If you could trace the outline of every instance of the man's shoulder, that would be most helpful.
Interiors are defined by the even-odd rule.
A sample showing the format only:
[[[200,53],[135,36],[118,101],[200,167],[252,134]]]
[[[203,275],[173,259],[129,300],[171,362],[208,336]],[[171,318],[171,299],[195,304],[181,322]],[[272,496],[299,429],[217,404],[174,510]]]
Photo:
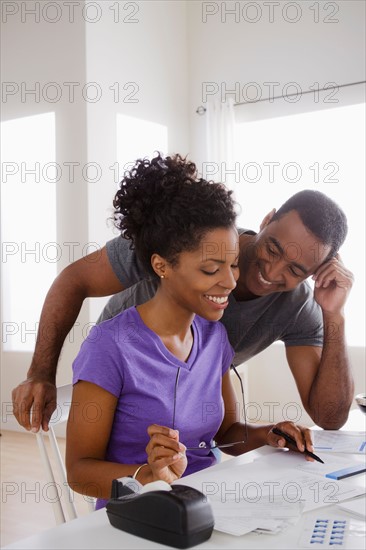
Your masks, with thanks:
[[[313,290],[310,284],[307,280],[303,280],[297,287],[291,291],[283,294],[287,294],[291,295],[289,297],[293,300],[307,300],[311,298],[313,298]]]
[[[249,322],[267,317],[286,318],[289,316],[297,315],[303,308],[310,309],[314,308],[316,304],[313,295],[313,291],[310,284],[306,281],[302,281],[295,289],[285,292],[277,292],[248,301],[236,301],[233,297],[229,297],[229,305],[227,313],[223,316],[224,325],[232,325],[233,330],[237,319],[239,318],[243,320],[243,315],[245,315],[245,319]]]
[[[252,230],[244,228],[238,227],[237,228],[237,229],[239,236],[243,234],[256,235],[256,232]]]
[[[300,283],[296,288],[290,291],[279,293],[278,297],[271,304],[267,313],[271,315],[276,315],[277,318],[281,318],[285,322],[292,323],[294,319],[302,318],[304,322],[307,319],[314,319],[318,320],[320,308],[314,298],[313,290],[309,282],[305,280]]]
[[[132,242],[132,241],[125,238],[120,234],[111,239],[106,242],[106,248],[110,250],[114,248],[127,248],[132,250],[131,246]]]
[[[156,293],[158,282],[151,279],[142,279],[142,280],[126,289],[123,291],[116,294],[110,298],[97,322],[100,323],[117,315],[122,311],[137,305],[141,305],[151,299]]]
[[[297,287],[292,290],[284,292],[276,292],[262,298],[258,302],[259,306],[263,301],[263,307],[267,307],[268,305],[272,305],[278,307],[279,303],[284,304],[301,304],[308,300],[313,298],[313,291],[310,285],[307,280],[303,280]]]
[[[314,299],[313,294],[313,290],[311,286],[308,281],[304,280],[294,289],[290,291],[277,293],[268,296],[269,300],[270,307],[274,307],[276,308],[280,307],[284,310],[287,310],[289,314],[296,313],[310,303],[313,303]],[[272,296],[272,300],[270,299]]]

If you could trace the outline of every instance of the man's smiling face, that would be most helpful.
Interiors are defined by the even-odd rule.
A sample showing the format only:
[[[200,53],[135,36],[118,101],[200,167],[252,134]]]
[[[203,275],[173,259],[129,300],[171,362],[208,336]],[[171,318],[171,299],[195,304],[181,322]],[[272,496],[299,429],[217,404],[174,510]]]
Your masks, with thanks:
[[[240,254],[240,276],[239,283],[243,282],[250,293],[256,296],[264,296],[276,292],[281,292],[293,290],[305,279],[315,273],[318,268],[328,257],[331,247],[320,242],[318,238],[305,227],[298,213],[294,210],[283,215],[280,219],[270,223],[258,233],[251,243],[245,247],[244,255]]]

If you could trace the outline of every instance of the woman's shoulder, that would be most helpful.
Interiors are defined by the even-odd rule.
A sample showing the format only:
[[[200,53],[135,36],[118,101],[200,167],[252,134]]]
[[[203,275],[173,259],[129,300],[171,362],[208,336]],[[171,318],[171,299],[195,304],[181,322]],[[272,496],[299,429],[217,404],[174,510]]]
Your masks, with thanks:
[[[84,341],[89,341],[89,343],[97,343],[101,344],[108,341],[119,342],[121,338],[116,338],[116,335],[121,335],[125,331],[130,331],[139,324],[139,318],[135,306],[133,306],[119,313],[113,317],[104,321],[98,323],[93,326],[88,333]]]

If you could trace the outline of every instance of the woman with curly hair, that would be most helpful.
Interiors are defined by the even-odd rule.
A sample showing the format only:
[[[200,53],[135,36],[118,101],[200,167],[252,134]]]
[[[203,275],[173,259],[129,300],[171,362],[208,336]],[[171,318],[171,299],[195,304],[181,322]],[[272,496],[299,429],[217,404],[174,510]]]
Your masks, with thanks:
[[[99,498],[97,508],[103,507],[110,494],[112,479],[131,475],[143,484],[156,480],[163,480],[170,483],[183,476],[210,466],[217,461],[212,447],[223,446],[230,454],[237,455],[265,444],[278,445],[278,438],[272,432],[273,425],[251,426],[241,422],[242,412],[238,406],[230,377],[230,367],[234,353],[222,323],[216,323],[222,316],[238,277],[238,233],[235,227],[235,205],[230,192],[221,184],[198,179],[195,165],[178,155],[165,158],[158,155],[151,160],[138,160],[131,171],[126,174],[114,199],[116,225],[135,250],[137,259],[158,286],[156,294],[146,303],[126,310],[115,317],[94,327],[85,341],[73,365],[73,397],[68,424],[66,459],[69,483],[75,491]],[[311,445],[310,431],[289,422],[282,422],[281,427],[295,438],[300,452]]]

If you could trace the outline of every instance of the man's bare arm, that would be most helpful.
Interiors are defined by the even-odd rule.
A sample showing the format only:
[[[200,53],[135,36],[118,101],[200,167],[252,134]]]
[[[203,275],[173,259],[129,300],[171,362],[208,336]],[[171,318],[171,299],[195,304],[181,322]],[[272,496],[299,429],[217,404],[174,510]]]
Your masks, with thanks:
[[[298,346],[286,348],[287,359],[295,380],[305,409],[316,424],[324,429],[334,430],[339,428],[346,422],[353,397],[353,380],[345,346],[341,342],[337,343],[333,340],[333,327],[330,341],[324,341],[324,347]]]
[[[44,430],[48,429],[48,422],[56,406],[56,395],[55,380],[58,361],[64,341],[75,322],[86,297],[109,296],[125,289],[116,276],[109,261],[105,246],[103,249],[92,253],[66,267],[54,281],[47,295],[42,309],[35,350],[26,380],[17,386],[12,393],[14,415],[20,424],[28,430],[37,431],[41,426]],[[30,412],[33,405],[32,419]]]
[[[338,429],[346,422],[353,399],[354,387],[353,379],[349,362],[345,337],[344,305],[353,283],[353,274],[344,267],[339,255],[320,267],[314,276],[315,282],[314,297],[322,309],[323,314],[324,334],[323,348],[307,347],[288,347],[286,351],[289,364],[295,379],[305,408],[316,424],[325,429]]]

